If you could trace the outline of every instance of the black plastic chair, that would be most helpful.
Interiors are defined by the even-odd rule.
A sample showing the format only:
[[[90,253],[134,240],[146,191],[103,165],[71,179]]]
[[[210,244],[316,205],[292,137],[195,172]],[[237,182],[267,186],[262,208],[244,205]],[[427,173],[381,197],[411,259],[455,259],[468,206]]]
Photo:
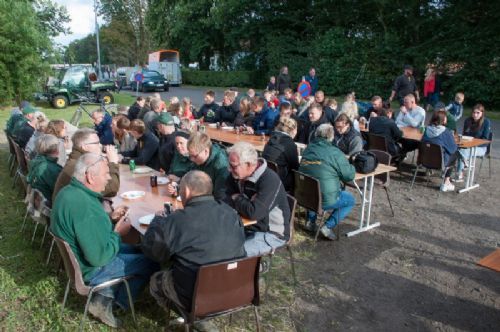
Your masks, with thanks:
[[[188,311],[178,305],[173,300],[168,301],[167,316],[167,325],[170,320],[170,309],[174,306],[176,310],[184,319],[185,331],[190,331],[191,327],[194,323],[215,317],[230,314],[245,309],[249,307],[253,307],[257,331],[260,331],[260,322],[257,308],[260,302],[259,289],[259,269],[261,257],[249,257],[241,259],[211,264],[201,266],[198,271],[192,301],[191,310]]]
[[[386,137],[384,136],[371,133],[367,133],[368,139],[368,149],[371,150],[378,150],[386,152],[390,152],[388,150],[388,145]]]
[[[489,175],[490,179],[491,177],[491,156],[490,151],[491,153],[491,147],[493,140],[493,134],[491,131],[487,139],[491,142],[487,145],[486,154],[483,156],[476,157],[481,159],[478,175],[479,176],[480,176],[484,159],[486,158],[488,159]]]
[[[295,184],[294,195],[298,205],[301,206],[307,210],[313,210],[317,215],[317,223],[318,227],[315,236],[315,240],[316,242],[321,228],[325,223],[326,213],[334,210],[324,210],[322,206],[322,200],[321,189],[319,180],[315,179],[315,178],[298,171],[294,171]],[[337,226],[337,241],[340,237],[340,221]],[[306,216],[305,220],[307,220],[307,211]]]
[[[384,190],[385,190],[389,205],[391,209],[392,216],[394,217],[394,212],[389,194],[388,188],[390,183],[390,175],[388,171],[387,173],[383,173],[375,176],[376,182],[374,183],[380,184]],[[390,166],[392,157],[389,153],[383,151],[377,150],[368,150],[371,152],[375,154],[379,163]]]
[[[426,169],[427,181],[427,185],[428,185],[430,178],[428,170],[437,170],[441,171],[441,184],[443,184],[445,177],[446,172],[448,168],[444,164],[442,149],[443,148],[439,145],[428,143],[421,142],[418,151],[417,166],[414,173],[410,188],[410,190],[412,189],[418,172],[422,169]]]

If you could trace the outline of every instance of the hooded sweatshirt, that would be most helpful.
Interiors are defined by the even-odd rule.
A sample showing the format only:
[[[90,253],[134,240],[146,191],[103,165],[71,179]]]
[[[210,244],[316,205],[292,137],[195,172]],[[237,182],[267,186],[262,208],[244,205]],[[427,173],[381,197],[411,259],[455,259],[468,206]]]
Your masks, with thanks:
[[[431,125],[426,128],[422,141],[425,142],[439,145],[442,147],[444,164],[447,165],[450,157],[450,155],[454,154],[457,150],[457,146],[455,142],[454,137],[451,131],[444,126],[441,125],[437,126]]]

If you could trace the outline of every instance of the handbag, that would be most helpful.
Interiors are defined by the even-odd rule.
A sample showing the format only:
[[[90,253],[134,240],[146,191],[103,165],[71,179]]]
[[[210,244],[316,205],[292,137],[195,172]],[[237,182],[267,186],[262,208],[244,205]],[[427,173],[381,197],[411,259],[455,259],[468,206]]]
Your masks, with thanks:
[[[350,156],[349,161],[354,167],[357,173],[367,174],[372,172],[376,169],[378,165],[378,161],[376,156],[374,153],[367,151],[360,151]]]

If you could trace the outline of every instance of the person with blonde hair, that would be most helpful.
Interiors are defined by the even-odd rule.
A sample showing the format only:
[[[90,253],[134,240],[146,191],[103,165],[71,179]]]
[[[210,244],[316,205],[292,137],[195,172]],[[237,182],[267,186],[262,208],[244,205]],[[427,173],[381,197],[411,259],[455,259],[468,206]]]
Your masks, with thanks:
[[[237,127],[250,127],[252,126],[255,115],[252,109],[252,99],[248,97],[243,97],[242,99],[241,97],[239,111],[234,121],[234,126]]]
[[[183,115],[181,119],[182,122],[182,119],[186,118],[190,120],[194,120],[195,109],[191,102],[191,99],[188,97],[184,97],[182,100],[182,107]]]
[[[66,124],[64,120],[50,120],[44,133],[53,135],[58,138],[59,142],[59,147],[58,164],[64,167],[67,159],[66,149],[67,150],[71,148],[70,140],[66,134]]]
[[[289,117],[280,117],[274,131],[266,144],[262,153],[262,157],[268,161],[276,163],[278,167],[278,174],[287,192],[293,192],[294,184],[294,179],[293,170],[297,170],[299,166],[299,160],[297,147],[294,141],[295,136],[297,135],[298,127],[297,121]]]
[[[233,91],[227,90],[229,91],[225,91],[222,104],[219,108],[218,112],[219,116],[218,120],[226,125],[233,125],[238,113],[238,109],[235,104],[236,97],[236,93]]]
[[[358,120],[357,120],[359,116],[357,103],[355,102],[355,98],[353,93],[349,93],[345,98],[345,100],[341,107],[339,114],[346,114],[347,116],[353,124],[354,129],[359,132],[359,125]]]
[[[30,158],[31,159],[35,158],[36,154],[36,149],[35,145],[37,138],[45,134],[49,121],[45,115],[41,112],[40,111],[38,116],[36,116],[37,119],[35,127],[35,130],[33,134],[28,142],[25,147],[25,150],[28,154]]]
[[[114,142],[117,147],[119,152],[130,151],[134,149],[137,143],[134,137],[130,135],[128,131],[130,127],[130,121],[126,115],[119,114],[113,117],[112,126],[112,130],[115,138]]]

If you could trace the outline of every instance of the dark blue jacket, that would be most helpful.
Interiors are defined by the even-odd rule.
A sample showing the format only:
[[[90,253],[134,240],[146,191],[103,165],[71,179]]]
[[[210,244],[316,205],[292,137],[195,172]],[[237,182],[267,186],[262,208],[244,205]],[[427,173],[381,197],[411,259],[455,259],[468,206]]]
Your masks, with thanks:
[[[104,145],[113,145],[114,143],[114,137],[111,126],[112,122],[112,116],[107,113],[106,112],[102,121],[99,125],[95,125],[95,129],[99,138],[101,144]]]
[[[489,139],[489,136],[491,131],[491,127],[490,120],[486,118],[484,119],[482,127],[475,130],[472,128],[473,120],[470,116],[469,118],[468,118],[464,121],[463,134],[463,135],[470,136],[480,139],[485,139],[485,140]],[[480,146],[485,148],[488,144],[484,144]]]
[[[239,113],[238,109],[236,109],[236,107],[235,103],[232,104],[227,106],[223,105],[219,107],[217,114],[218,116],[218,121],[226,123],[228,125],[232,125],[234,122],[238,113]]]
[[[306,75],[305,78],[306,81],[310,84],[311,88],[311,95],[313,95],[317,92],[319,84],[317,76],[311,77],[310,75]]]
[[[255,116],[253,124],[253,128],[256,134],[263,134],[261,133],[268,134],[274,130],[274,125],[278,116],[279,118],[279,111],[266,107],[260,112],[255,114]]]
[[[455,142],[454,136],[452,132],[448,129],[442,126],[428,126],[425,131],[422,142],[426,142],[442,146],[444,165],[448,165],[449,157],[456,152],[458,148]]]
[[[204,118],[204,122],[209,123],[215,123],[220,121],[219,118],[219,106],[214,102],[210,104],[205,104],[201,107],[196,115],[197,120],[198,119],[202,117]]]
[[[158,155],[159,143],[159,139],[153,134],[149,132],[145,132],[138,140],[135,148],[133,151],[129,151],[122,153],[123,157],[129,157],[124,159],[121,163],[128,163],[128,159],[134,159],[136,165],[146,165],[156,170],[159,170],[159,160]]]

